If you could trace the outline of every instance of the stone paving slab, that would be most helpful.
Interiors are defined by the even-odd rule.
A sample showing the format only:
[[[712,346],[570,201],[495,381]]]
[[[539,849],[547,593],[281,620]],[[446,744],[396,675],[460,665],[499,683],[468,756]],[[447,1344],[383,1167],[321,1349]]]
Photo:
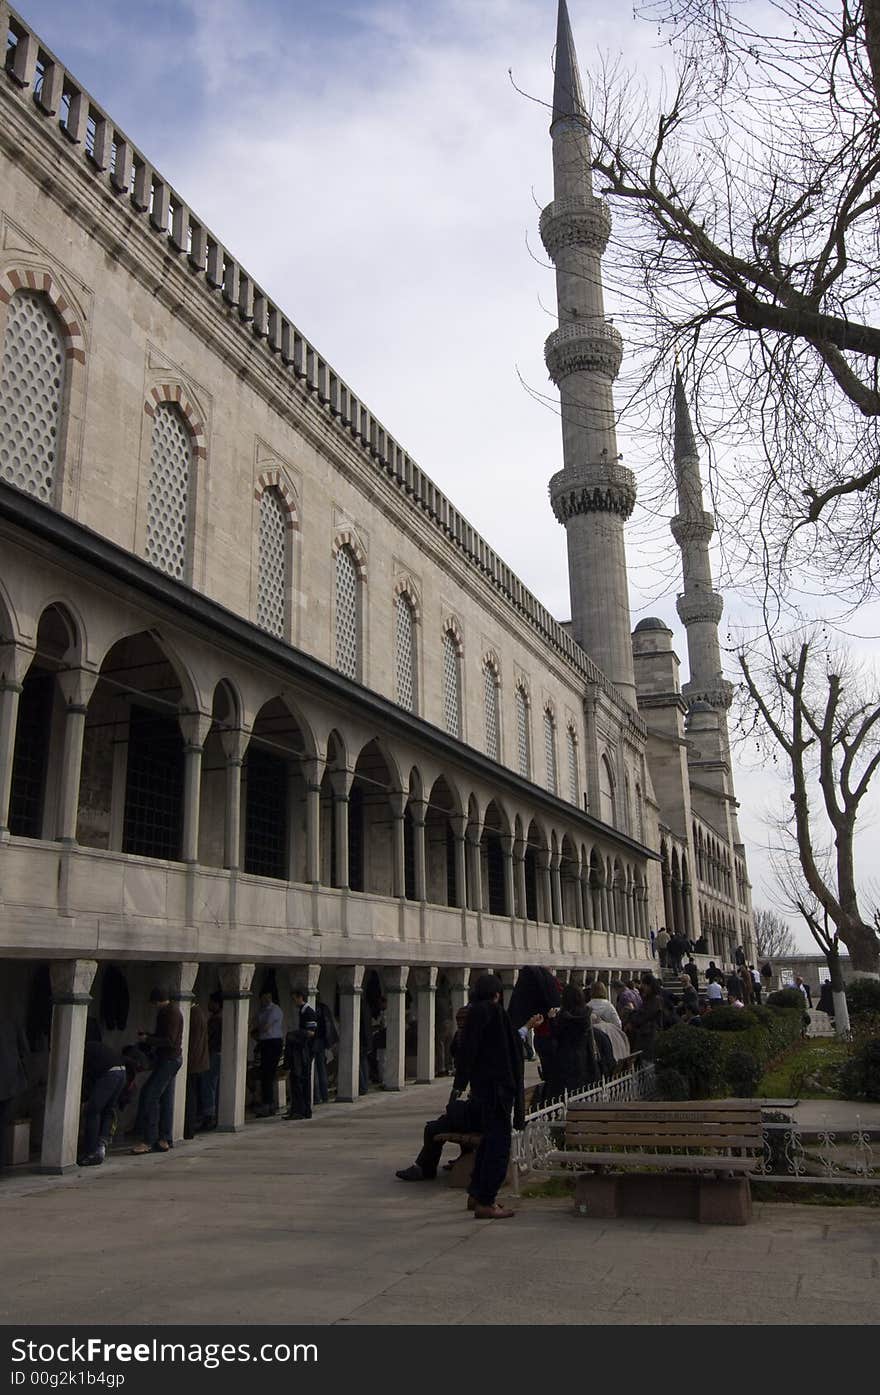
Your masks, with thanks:
[[[392,1095],[372,1094],[355,1105],[325,1106],[310,1123],[259,1122],[236,1136],[206,1135],[164,1156],[115,1155],[107,1165],[58,1178],[14,1175],[0,1179],[0,1322],[215,1323],[548,1324],[607,1325],[693,1323],[877,1323],[880,1317],[880,1210],[762,1203],[748,1228],[700,1227],[697,1223],[628,1218],[615,1222],[574,1217],[567,1199],[515,1200],[519,1214],[509,1222],[477,1223],[465,1208],[465,1193],[437,1184],[404,1185],[392,1175],[416,1153],[423,1120],[442,1110],[449,1081]]]

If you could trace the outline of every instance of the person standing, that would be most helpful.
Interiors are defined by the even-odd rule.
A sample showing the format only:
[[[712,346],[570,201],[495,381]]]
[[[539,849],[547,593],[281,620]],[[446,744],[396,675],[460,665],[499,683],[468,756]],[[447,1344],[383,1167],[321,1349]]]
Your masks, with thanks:
[[[658,955],[659,965],[661,969],[665,969],[667,961],[667,949],[669,944],[670,938],[665,926],[662,926],[657,934],[655,941]]]
[[[479,1112],[482,1137],[476,1154],[469,1192],[469,1206],[477,1219],[503,1219],[512,1217],[516,1212],[497,1203],[497,1195],[506,1175],[510,1159],[512,1127],[524,1127],[524,1057],[522,1039],[513,1026],[502,1002],[502,982],[496,974],[482,974],[475,984],[457,1052],[452,1098],[458,1098],[469,1085],[471,1100]]]
[[[3,1018],[0,1022],[0,1170],[4,1167],[6,1131],[12,1117],[15,1097],[28,1088],[27,1064],[29,1057],[29,1049],[24,1031],[17,1024]]]
[[[744,1005],[749,1006],[752,1000],[752,986],[753,988],[751,973],[744,962],[739,966],[738,975],[742,985],[741,997]]]
[[[83,1082],[85,1098],[83,1150],[77,1165],[84,1166],[100,1165],[104,1162],[112,1131],[114,1113],[127,1083],[126,1060],[120,1053],[96,1040],[90,1040],[85,1043]]]
[[[155,987],[151,990],[149,1002],[156,1007],[157,1015],[153,1033],[138,1031],[139,1042],[151,1049],[154,1063],[153,1068],[140,1093],[136,1132],[140,1134],[140,1141],[130,1150],[137,1155],[154,1151],[167,1152],[172,1147],[174,1092],[175,1077],[182,1063],[183,1017],[177,1005],[171,1002],[168,990],[163,987]]]
[[[684,966],[684,971],[690,979],[692,986],[695,990],[699,990],[699,971],[694,959],[690,956]]]
[[[202,1130],[206,1131],[216,1128],[218,1112],[218,1098],[221,1062],[223,1017],[222,1012],[222,993],[216,992],[211,994],[208,1003],[207,1033],[209,1060],[209,1067],[207,1075],[203,1077],[204,1098],[202,1104]]]
[[[749,966],[749,971],[751,976],[753,988],[753,999],[756,1005],[761,1005],[762,985],[761,975],[754,966]]]
[[[204,1116],[205,1083],[210,1067],[210,1059],[208,1041],[208,1018],[198,1002],[194,1000],[191,1005],[188,1041],[185,1120],[184,1127],[184,1139],[192,1139]]]
[[[317,1027],[314,1045],[314,1081],[313,1104],[326,1104],[329,1100],[329,1083],[327,1065],[328,1053],[336,1047],[339,1041],[339,1032],[331,1009],[326,1003],[320,1002],[316,1008]]]
[[[261,1093],[261,1107],[256,1111],[257,1117],[269,1117],[276,1113],[275,1092],[275,1080],[284,1045],[283,1016],[280,1006],[274,1002],[271,991],[265,989],[260,995],[260,1007],[257,1019],[257,1024],[252,1033],[257,1042],[259,1053],[259,1073]]]
[[[286,1035],[284,1063],[289,1072],[290,1104],[286,1119],[310,1119],[312,1115],[312,1097],[311,1078],[312,1060],[318,1028],[318,1018],[313,1008],[308,1004],[305,987],[295,987],[292,992],[293,1005],[298,1012],[298,1025]]]
[[[773,970],[769,961],[765,961],[761,968],[760,972],[764,987],[764,991],[769,995],[772,985]]]

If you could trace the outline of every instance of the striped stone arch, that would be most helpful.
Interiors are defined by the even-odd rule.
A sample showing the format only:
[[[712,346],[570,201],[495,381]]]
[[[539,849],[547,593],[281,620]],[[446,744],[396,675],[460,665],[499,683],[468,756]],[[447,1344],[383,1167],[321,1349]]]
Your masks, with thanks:
[[[184,417],[192,439],[193,452],[196,459],[204,460],[207,454],[205,428],[196,410],[179,384],[162,384],[151,389],[144,406],[145,414],[154,419],[157,406],[167,403],[176,405]]]
[[[367,561],[365,552],[353,530],[349,529],[342,529],[336,532],[333,543],[333,552],[334,556],[341,550],[347,547],[354,558],[360,579],[366,579],[367,569]]]
[[[442,635],[451,634],[455,642],[459,657],[463,652],[464,643],[462,627],[458,619],[455,614],[449,613],[444,618],[441,629]]]
[[[557,716],[555,703],[552,697],[546,697],[541,708],[544,714],[549,714],[554,725],[555,729],[557,725]]]
[[[487,667],[493,671],[497,684],[500,684],[501,676],[501,668],[500,661],[495,651],[491,648],[487,648],[482,655],[481,667],[484,671]]]
[[[49,273],[21,267],[8,269],[0,275],[0,303],[7,304],[17,291],[31,291],[45,295],[59,319],[66,343],[66,357],[80,363],[85,363],[85,341],[83,331],[74,311],[62,289]]]
[[[521,690],[528,708],[531,712],[532,706],[532,698],[530,681],[524,674],[517,674],[514,685],[514,692]]]
[[[273,488],[280,498],[287,529],[291,531],[298,531],[300,526],[296,497],[282,469],[277,466],[262,471],[255,483],[254,498],[259,502],[266,491]]]
[[[407,575],[402,575],[394,582],[393,595],[395,601],[401,596],[405,596],[411,605],[414,618],[418,623],[422,619],[420,600],[417,589],[411,577]]]

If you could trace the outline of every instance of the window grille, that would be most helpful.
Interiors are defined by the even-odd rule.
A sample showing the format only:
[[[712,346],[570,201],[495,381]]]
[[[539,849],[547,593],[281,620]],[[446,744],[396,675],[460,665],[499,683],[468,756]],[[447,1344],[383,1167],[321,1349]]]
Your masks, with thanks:
[[[577,746],[576,735],[570,726],[567,730],[567,745],[569,788],[569,799],[574,805],[579,805],[579,792]]]
[[[349,548],[341,546],[336,555],[336,667],[344,675],[355,680],[359,675],[359,581],[355,559]]]
[[[188,430],[178,409],[169,403],[160,403],[155,409],[151,450],[146,543],[146,560],[160,570],[177,579],[184,579],[187,557],[189,488],[191,465],[191,444]]]
[[[48,503],[53,501],[65,367],[65,349],[62,334],[53,310],[45,296],[30,292],[18,292],[9,300],[6,334],[0,378],[0,475],[2,479]]]
[[[459,678],[459,660],[458,647],[454,636],[451,631],[446,631],[443,641],[443,697],[444,715],[446,730],[457,739],[461,736],[460,687]]]
[[[177,721],[147,709],[132,705],[130,717],[122,852],[148,857],[176,860],[180,857],[183,815],[184,745]]]
[[[547,785],[548,790],[555,795],[558,789],[555,732],[555,725],[552,713],[545,709],[544,716],[545,758]]]
[[[9,812],[9,828],[13,835],[38,839],[42,836],[48,747],[56,676],[33,667],[24,679],[20,698],[13,759]]]
[[[287,564],[287,521],[281,500],[276,490],[270,488],[263,491],[260,502],[259,541],[259,562],[257,596],[257,624],[274,636],[284,639],[286,630]]]
[[[248,751],[245,766],[245,837],[244,870],[250,874],[286,880],[288,864],[287,833],[288,772],[286,762],[278,756],[252,746]]]
[[[405,595],[398,595],[396,603],[396,667],[397,701],[402,707],[411,712],[415,710],[415,647],[414,639],[415,619],[412,605]]]
[[[492,664],[488,663],[484,667],[486,744],[487,755],[496,761],[500,759],[499,738],[498,687],[497,674]]]
[[[530,774],[530,750],[528,716],[528,704],[524,690],[519,686],[516,691],[516,716],[519,771],[521,776],[528,778]]]

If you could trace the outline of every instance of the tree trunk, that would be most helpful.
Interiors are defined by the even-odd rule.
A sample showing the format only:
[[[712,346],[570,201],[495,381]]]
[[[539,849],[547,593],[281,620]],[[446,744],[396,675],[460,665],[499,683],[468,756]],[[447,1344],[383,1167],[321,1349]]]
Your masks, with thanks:
[[[838,949],[835,944],[831,949],[826,951],[826,959],[830,974],[830,981],[833,1003],[835,1035],[842,1038],[850,1038],[850,1021]]]
[[[839,937],[849,952],[851,966],[854,974],[876,978],[880,977],[880,948],[876,931],[872,926],[862,923],[839,926]]]

